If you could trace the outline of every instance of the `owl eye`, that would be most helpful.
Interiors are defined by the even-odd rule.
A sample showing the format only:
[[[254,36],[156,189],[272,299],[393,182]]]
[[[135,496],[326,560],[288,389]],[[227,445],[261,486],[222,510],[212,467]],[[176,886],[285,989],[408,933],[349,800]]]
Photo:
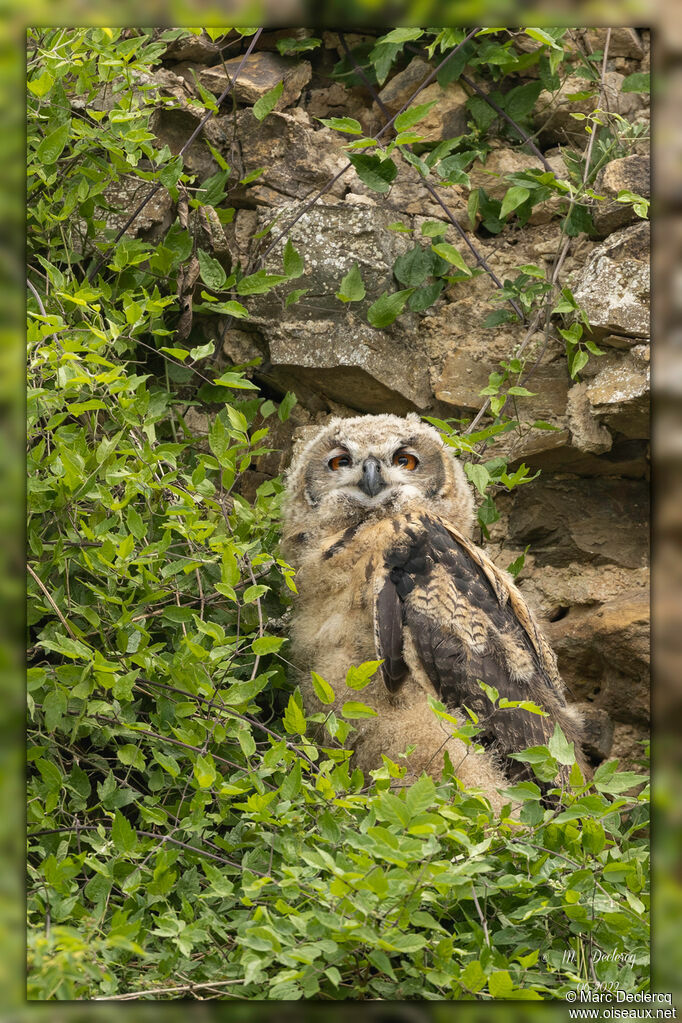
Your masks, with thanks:
[[[351,465],[351,457],[347,454],[340,454],[329,459],[328,464],[329,468],[333,471],[336,471],[340,469]]]
[[[395,453],[392,460],[393,465],[412,471],[416,469],[419,464],[419,460],[414,454],[410,453],[403,449],[398,449]]]

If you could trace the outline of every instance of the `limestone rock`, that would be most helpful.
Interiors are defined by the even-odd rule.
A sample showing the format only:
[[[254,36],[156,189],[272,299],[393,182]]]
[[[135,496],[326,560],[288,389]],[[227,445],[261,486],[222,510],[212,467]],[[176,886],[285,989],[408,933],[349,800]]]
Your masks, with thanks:
[[[638,345],[623,355],[614,355],[585,387],[586,396],[593,414],[600,417],[611,429],[631,438],[646,438],[650,435],[649,414],[649,345]]]
[[[453,82],[442,88],[435,79],[415,98],[415,104],[436,102],[430,112],[415,125],[414,130],[430,142],[452,138],[465,132],[469,116],[466,106],[468,95],[458,82]],[[379,97],[391,115],[397,113],[411,98],[416,91],[433,71],[433,67],[421,58],[415,57],[406,68],[394,76],[379,93]],[[381,122],[386,120],[382,113]]]
[[[512,470],[518,467],[517,463],[521,458],[533,470],[541,470],[543,474],[556,473],[569,473],[576,474],[586,479],[595,477],[612,478],[621,477],[631,479],[649,479],[649,446],[647,441],[615,437],[610,449],[604,453],[596,454],[579,450],[572,442],[570,433],[566,430],[558,433],[553,432],[547,435],[551,439],[541,447],[525,450],[510,463]],[[553,437],[558,438],[555,444],[550,441]]]
[[[428,62],[416,56],[404,69],[393,76],[384,86],[379,93],[379,97],[384,105],[393,115],[403,107],[431,73],[434,69]],[[415,102],[419,103],[424,102],[421,93]]]
[[[589,321],[591,335],[598,337],[607,334],[612,334],[643,338],[650,334],[650,270],[648,262],[621,254],[622,246],[627,244],[627,238],[618,237],[630,231],[637,232],[638,226],[625,229],[594,250],[588,263],[576,276],[573,286],[574,296],[585,312]]]
[[[614,724],[606,710],[584,700],[574,705],[581,715],[583,724],[583,747],[590,761],[595,764],[609,758],[613,746]]]
[[[460,340],[453,340],[451,352],[447,355],[442,369],[434,383],[434,393],[439,400],[461,408],[479,409],[486,399],[479,392],[488,385],[490,373],[500,368],[486,353],[484,345],[472,343],[473,339],[469,336]],[[517,398],[519,410],[523,418],[529,410],[533,418],[556,420],[565,414],[569,382],[566,359],[541,363],[535,371],[529,388],[536,396],[532,398]]]
[[[609,57],[623,57],[641,59],[644,55],[644,48],[639,34],[636,29],[624,26],[613,26],[610,31],[609,45],[608,52]],[[583,38],[590,48],[590,52],[603,51],[606,41],[607,28],[601,27],[593,29],[587,29],[582,32]]]
[[[606,166],[596,182],[595,191],[606,196],[609,201],[596,202],[592,212],[593,220],[597,232],[601,235],[606,235],[626,225],[637,221],[638,217],[631,204],[616,201],[619,192],[626,190],[649,199],[650,193],[650,161],[647,156],[637,154],[612,161]]]
[[[109,185],[104,192],[97,196],[94,217],[103,220],[107,229],[116,233],[126,224],[132,213],[152,190],[153,184],[149,182],[122,175]],[[140,237],[151,242],[159,242],[174,220],[173,204],[167,191],[162,188],[155,192],[135,219],[126,230],[125,234],[130,237]],[[87,251],[90,242],[86,237],[86,222],[76,218],[73,244],[77,251]]]
[[[325,409],[325,401],[339,402],[359,411],[376,413],[390,411],[403,416],[409,411],[427,406],[431,398],[425,361],[414,348],[414,337],[405,336],[404,330],[376,330],[352,313],[346,322],[320,319],[271,323],[261,326],[269,347],[270,359],[256,374],[263,379],[275,382],[280,388],[292,390],[314,410]]]
[[[216,59],[219,53],[219,48],[216,41],[212,40],[205,30],[201,30],[199,34],[191,34],[183,38],[177,39],[169,44],[163,59],[181,62],[190,61],[200,64],[207,64]]]
[[[598,85],[592,86],[583,78],[570,75],[555,94],[545,90],[541,93],[532,115],[535,127],[539,132],[541,147],[545,148],[549,145],[558,144],[585,147],[590,137],[585,130],[585,121],[577,120],[570,115],[577,113],[589,116],[598,105]],[[645,103],[638,94],[620,92],[624,76],[616,72],[610,71],[604,75],[604,99],[601,108],[632,120]],[[590,93],[585,99],[569,99],[571,95]]]
[[[167,108],[158,106],[151,118],[151,125],[160,146],[167,145],[173,155],[177,155],[189,139],[201,121],[197,113],[183,107]],[[214,146],[218,140],[216,136],[216,123],[208,120],[203,130],[183,156],[184,166],[201,181],[218,171],[218,166],[207,144],[208,139]]]
[[[567,411],[572,443],[579,451],[600,454],[610,449],[613,442],[611,435],[608,430],[595,419],[588,394],[588,388],[586,383],[582,382],[573,386],[568,393]]]
[[[325,128],[314,130],[307,112],[294,107],[289,113],[273,112],[262,122],[257,121],[250,109],[239,111],[235,121],[232,116],[218,118],[214,123],[215,145],[225,153],[229,163],[233,163],[232,148],[237,143],[243,161],[240,178],[262,168],[263,173],[255,182],[235,189],[231,196],[232,201],[240,204],[276,206],[284,205],[290,198],[305,199],[313,191],[327,184],[332,177],[347,164],[347,157],[342,148],[343,140],[337,133]],[[346,177],[341,177],[327,193],[334,200],[343,195],[347,186]]]
[[[378,207],[338,203],[314,206],[293,225],[289,237],[304,260],[304,273],[287,287],[286,291],[307,288],[307,293],[294,305],[283,312],[281,295],[273,293],[251,296],[249,308],[256,317],[272,317],[279,322],[323,319],[344,322],[348,319],[348,310],[335,296],[345,275],[357,263],[366,291],[365,300],[352,304],[352,312],[364,315],[368,306],[385,291],[392,291],[398,288],[392,273],[394,260],[412,246],[411,237],[386,229],[392,218],[390,212]],[[281,271],[283,239],[268,259],[267,268],[272,272]],[[293,204],[282,209],[283,224],[300,210]],[[257,223],[259,231],[269,222],[270,216],[261,210]],[[404,331],[406,322],[402,317],[400,329]]]
[[[242,66],[234,86],[234,94],[237,101],[251,105],[276,86],[279,82],[283,82],[283,90],[275,109],[281,110],[293,104],[299,97],[303,88],[310,80],[312,72],[311,64],[305,60],[292,61],[269,52],[254,52],[247,57]],[[221,95],[235,75],[242,62],[242,57],[235,57],[222,64],[201,71],[199,77],[201,84],[217,96]]]
[[[648,489],[642,481],[604,478],[564,480],[541,477],[531,486],[512,492],[509,522],[509,534],[520,547],[531,544],[539,564],[565,565],[573,561],[613,564],[635,569],[646,564],[648,557]]]
[[[646,592],[636,592],[631,594],[625,593],[615,600],[595,607],[573,608],[558,621],[545,625],[544,630],[558,657],[559,670],[575,694],[605,708],[614,721],[645,724],[649,719],[649,673],[648,669],[650,630],[649,600]]]
[[[366,322],[366,308],[385,291],[394,291],[393,262],[410,244],[403,235],[386,230],[391,214],[378,208],[341,204],[313,207],[293,227],[289,237],[304,259],[304,274],[286,289],[307,288],[307,293],[295,304],[285,309],[282,296],[275,292],[250,298],[252,321],[262,331],[270,357],[257,374],[282,388],[292,389],[315,411],[336,402],[360,411],[394,411],[401,413],[426,406],[431,398],[427,363],[421,341],[409,314],[391,329],[377,330]],[[344,309],[334,297],[342,278],[357,262],[366,290],[366,298],[353,309]],[[267,269],[277,270],[281,255],[274,252]]]

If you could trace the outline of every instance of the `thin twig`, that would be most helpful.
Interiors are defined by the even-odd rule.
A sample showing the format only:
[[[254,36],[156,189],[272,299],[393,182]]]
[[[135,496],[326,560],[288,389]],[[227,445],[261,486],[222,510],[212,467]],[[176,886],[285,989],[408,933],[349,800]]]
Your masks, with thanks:
[[[33,294],[39,307],[39,310],[43,317],[47,318],[47,314],[39,294],[34,286],[27,277],[26,283]],[[55,334],[54,333],[50,335],[55,345],[59,348],[63,350],[63,347]]]
[[[197,137],[209,119],[213,117],[216,111],[232,91],[236,83],[243,66],[246,60],[253,50],[263,29],[262,27],[257,29],[233,77],[226,88],[217,100],[215,110],[208,111],[182,147],[177,155],[182,157]],[[88,275],[87,280],[92,281],[106,260],[109,253],[148,203],[162,186],[160,180],[153,187],[145,198],[127,220],[117,234],[108,250],[104,252]]]
[[[133,1000],[147,996],[163,994],[184,993],[193,993],[195,990],[219,988],[226,986],[238,984],[244,984],[243,978],[232,979],[232,980],[192,983],[182,986],[151,989],[146,990],[142,989],[138,991],[116,995],[100,996],[95,997],[92,1001],[124,1001]]]
[[[611,34],[611,28],[608,28],[606,33],[601,72],[601,77],[598,107],[601,108],[605,92],[605,77]],[[593,125],[586,153],[583,174],[583,184],[586,184],[589,173],[589,167],[594,143],[598,129],[598,125]]]
[[[64,626],[73,640],[78,640],[76,635],[44,584],[40,578],[33,569],[27,562],[27,569],[38,585],[44,594],[46,598]]]
[[[487,946],[490,947],[490,940],[487,925],[480,906],[475,890],[473,882],[472,883],[472,898],[480,920],[483,929],[485,941]]]

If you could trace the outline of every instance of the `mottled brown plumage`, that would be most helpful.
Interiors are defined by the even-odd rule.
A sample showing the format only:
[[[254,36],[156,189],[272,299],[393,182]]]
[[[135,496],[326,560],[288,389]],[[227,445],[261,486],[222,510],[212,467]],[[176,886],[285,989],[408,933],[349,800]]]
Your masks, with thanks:
[[[350,737],[358,766],[366,771],[382,766],[381,753],[396,761],[410,744],[417,748],[407,761],[409,772],[440,774],[446,749],[462,783],[481,788],[497,807],[501,801],[496,790],[525,775],[526,766],[507,755],[525,747],[547,742],[557,721],[579,750],[580,723],[567,701],[554,656],[510,575],[500,570],[469,538],[473,521],[473,499],[464,473],[435,430],[412,414],[405,419],[386,415],[331,420],[294,458],[288,477],[283,550],[297,570],[298,595],[292,632],[292,654],[302,670],[301,686],[308,711],[321,709],[309,680],[311,669],[323,676],[336,691],[335,711],[355,695],[344,685],[348,665],[383,658],[382,667],[360,698],[377,711],[378,717],[355,722],[359,730]],[[474,755],[431,710],[427,696],[437,696],[463,724],[469,707],[485,725],[480,739],[487,753]],[[480,678],[509,700],[529,700],[544,707],[547,718],[519,709],[493,709],[478,683]]]

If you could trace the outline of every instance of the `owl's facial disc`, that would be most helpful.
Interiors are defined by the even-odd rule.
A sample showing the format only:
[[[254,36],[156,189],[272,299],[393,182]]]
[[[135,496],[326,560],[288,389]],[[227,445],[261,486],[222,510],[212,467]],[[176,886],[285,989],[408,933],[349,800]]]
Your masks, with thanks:
[[[394,439],[388,444],[379,445],[375,450],[360,449],[349,440],[340,441],[325,455],[326,479],[323,489],[367,508],[371,508],[388,503],[407,488],[412,490],[410,478],[419,466],[421,459],[412,449],[404,445],[396,448]]]

